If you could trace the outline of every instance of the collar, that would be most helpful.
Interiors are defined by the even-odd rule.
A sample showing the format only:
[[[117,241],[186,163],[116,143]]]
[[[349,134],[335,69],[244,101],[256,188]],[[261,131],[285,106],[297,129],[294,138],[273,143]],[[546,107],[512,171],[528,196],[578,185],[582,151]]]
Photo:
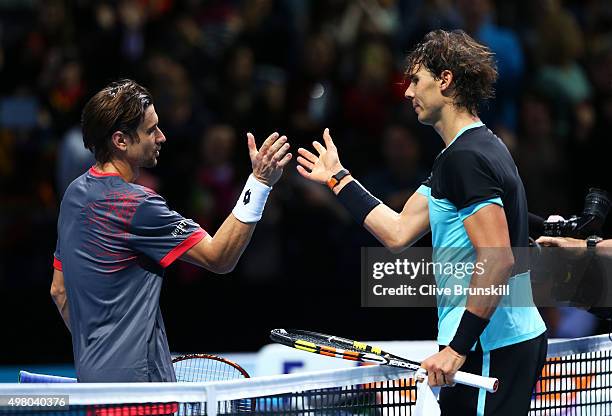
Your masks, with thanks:
[[[115,172],[103,172],[97,169],[94,164],[89,170],[89,172],[92,176],[97,177],[106,177],[117,176],[121,176],[119,173]]]
[[[455,140],[468,130],[471,129],[479,127],[484,126],[483,122],[479,120],[466,126],[465,126],[461,129],[459,131],[452,140],[447,147],[446,147],[441,151],[443,152],[455,142]]]

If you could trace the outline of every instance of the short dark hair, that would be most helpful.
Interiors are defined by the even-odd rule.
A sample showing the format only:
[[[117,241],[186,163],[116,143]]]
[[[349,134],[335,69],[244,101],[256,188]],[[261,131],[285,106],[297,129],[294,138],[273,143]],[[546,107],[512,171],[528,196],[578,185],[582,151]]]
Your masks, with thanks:
[[[448,31],[436,30],[428,33],[422,41],[407,55],[405,75],[408,81],[411,75],[422,65],[431,73],[435,79],[439,79],[444,70],[449,70],[453,75],[452,87],[454,95],[455,105],[465,108],[471,113],[475,115],[480,104],[486,100],[494,97],[494,85],[498,74],[493,52],[487,47],[477,42],[462,30]]]
[[[83,110],[81,118],[84,146],[93,152],[97,161],[101,163],[109,162],[111,155],[111,136],[116,131],[121,131],[137,141],[138,137],[136,133],[138,126],[142,123],[146,109],[153,104],[152,98],[148,90],[131,79],[123,79],[110,84],[96,94],[88,101]]]

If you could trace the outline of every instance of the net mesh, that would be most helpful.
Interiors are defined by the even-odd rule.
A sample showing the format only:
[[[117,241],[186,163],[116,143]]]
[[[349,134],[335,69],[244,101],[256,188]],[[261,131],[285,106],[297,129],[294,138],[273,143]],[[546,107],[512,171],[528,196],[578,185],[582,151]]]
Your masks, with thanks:
[[[98,384],[60,384],[34,385],[12,384],[0,385],[0,396],[3,402],[0,408],[0,414],[90,415],[109,416],[155,415],[235,415],[247,413],[265,415],[415,415],[416,388],[411,371],[397,368],[372,366],[330,371],[207,383],[151,383],[102,385]],[[612,343],[607,335],[551,343],[545,367],[533,393],[530,415],[612,415]],[[27,407],[5,406],[6,399],[17,395],[32,398],[36,395],[56,396],[66,394],[70,403],[61,408],[36,407],[34,403]]]

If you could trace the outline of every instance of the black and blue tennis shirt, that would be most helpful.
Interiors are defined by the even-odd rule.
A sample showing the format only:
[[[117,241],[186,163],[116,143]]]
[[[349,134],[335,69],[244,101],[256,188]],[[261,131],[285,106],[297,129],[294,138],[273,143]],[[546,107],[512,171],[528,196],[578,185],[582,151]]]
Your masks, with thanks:
[[[503,207],[507,221],[511,247],[528,247],[528,210],[524,188],[516,166],[506,146],[482,122],[476,122],[460,130],[452,142],[439,154],[434,163],[430,178],[416,191],[428,198],[429,217],[434,251],[449,257],[453,262],[475,260],[475,251],[463,224],[466,219],[491,203]],[[488,351],[534,338],[542,334],[547,329],[537,309],[533,306],[527,307],[526,300],[531,300],[531,285],[529,271],[518,269],[509,280],[509,295],[502,296],[499,306],[491,317],[490,322],[480,337],[480,342],[484,351]],[[455,306],[459,300],[451,296],[438,296],[438,344],[447,346],[454,336],[465,308]],[[453,288],[457,281],[453,276],[436,274],[437,287]],[[469,278],[462,283],[469,285]]]

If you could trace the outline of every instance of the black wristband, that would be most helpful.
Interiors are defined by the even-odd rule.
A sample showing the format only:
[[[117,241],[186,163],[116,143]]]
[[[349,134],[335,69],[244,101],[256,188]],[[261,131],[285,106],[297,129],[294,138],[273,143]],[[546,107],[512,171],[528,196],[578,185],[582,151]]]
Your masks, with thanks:
[[[337,196],[339,201],[350,213],[357,222],[363,226],[366,216],[378,205],[382,202],[373,196],[357,181],[353,180],[344,186],[338,194]]]
[[[489,322],[489,320],[480,317],[470,312],[466,309],[463,315],[453,340],[449,344],[449,346],[458,353],[462,355],[467,355],[467,354],[475,344]]]

